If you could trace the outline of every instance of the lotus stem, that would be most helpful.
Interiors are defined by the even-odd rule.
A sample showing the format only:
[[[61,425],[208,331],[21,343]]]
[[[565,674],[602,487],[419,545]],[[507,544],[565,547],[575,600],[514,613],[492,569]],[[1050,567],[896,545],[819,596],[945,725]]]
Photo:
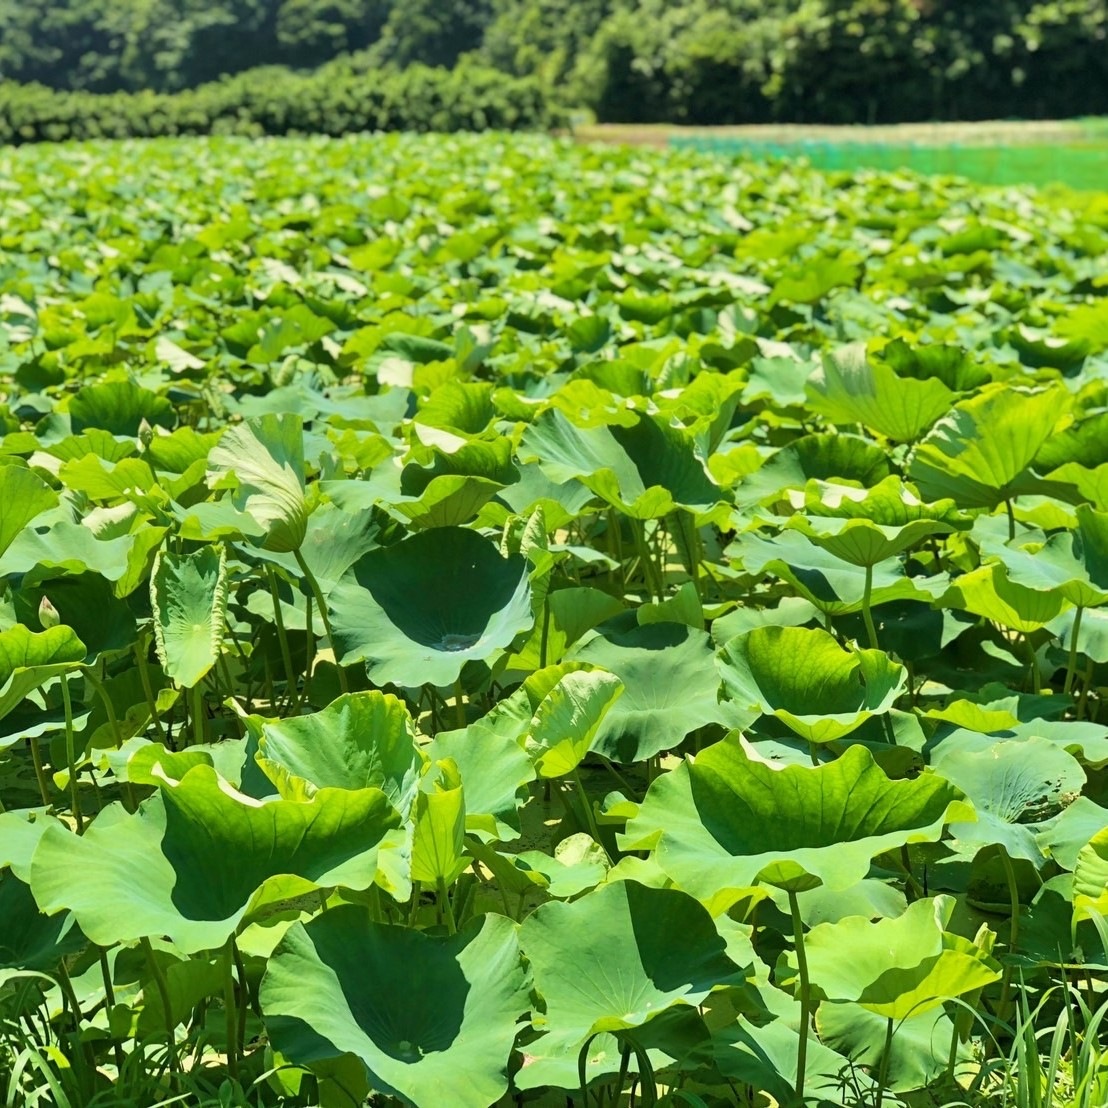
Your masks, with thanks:
[[[1016,533],[1016,524],[1013,504],[1011,498],[1006,498],[1004,503],[1006,508],[1008,520],[1008,541],[1014,541]]]
[[[174,1075],[171,1081],[171,1090],[175,1092],[176,1076],[179,1072],[179,1061],[176,1050],[175,1025],[173,1018],[168,983],[163,971],[157,960],[155,952],[149,938],[144,936],[141,941],[155,985],[163,1006],[170,1073]]]
[[[283,662],[286,671],[287,695],[290,705],[295,699],[294,710],[299,707],[298,684],[282,613],[275,567],[269,565],[268,572],[269,587],[274,609],[274,620]]]
[[[572,778],[575,784],[580,801],[584,809],[584,815],[588,831],[595,841],[603,848],[591,801],[585,789],[579,773],[579,769],[575,766],[571,773]]]
[[[235,964],[234,951],[235,942],[233,934],[228,941],[224,963],[224,999],[228,1070],[232,1079],[237,1081],[239,1073],[239,1061],[240,1045],[238,1041],[238,1008],[236,1003],[234,973]]]
[[[42,802],[44,807],[50,808],[52,803],[50,797],[49,785],[44,770],[41,753],[36,740],[30,737],[25,740],[31,753],[36,780]]]
[[[203,745],[206,740],[204,721],[204,703],[201,682],[199,681],[191,688],[190,705],[192,720],[192,729],[196,745]]]
[[[865,569],[864,587],[862,601],[862,612],[870,649],[879,649],[877,634],[871,611],[871,601],[873,577],[873,568],[872,564],[866,564]]]
[[[798,1102],[803,1105],[809,1029],[811,1015],[810,1008],[811,995],[809,974],[804,943],[804,926],[801,918],[797,894],[794,890],[788,890],[793,927],[795,948],[800,986],[801,1027],[797,1055],[797,1069],[796,1092]]]
[[[310,592],[305,596],[305,627],[306,635],[305,652],[306,668],[303,695],[303,702],[310,703],[315,650],[313,626],[313,598]]]
[[[1073,623],[1070,630],[1070,645],[1063,690],[1064,694],[1071,694],[1075,675],[1080,631],[1084,608],[1079,605],[1076,609]]]
[[[1091,657],[1087,662],[1083,680],[1083,688],[1078,702],[1076,717],[1078,721],[1085,720],[1088,698],[1093,684],[1095,663]]]
[[[885,1040],[878,1074],[877,1085],[876,1103],[875,1108],[882,1108],[883,1101],[888,1072],[892,1040],[894,1032],[894,1022],[890,1016],[887,1021]]]
[[[72,812],[75,818],[78,835],[84,832],[84,822],[79,800],[76,764],[74,726],[72,704],[67,675],[63,674],[60,679],[62,699],[65,717],[65,736],[67,765]]]
[[[349,689],[344,671],[338,659],[332,628],[325,599],[317,579],[304,558],[298,547],[293,553],[299,567],[309,585],[319,611],[327,635],[328,643],[333,655],[338,677],[338,682],[342,693],[348,693]]]
[[[108,961],[106,948],[97,947],[98,960],[105,992],[105,999],[109,1014],[116,1004],[116,1000],[111,969]],[[124,1060],[122,1049],[119,1039],[113,1036],[112,1042],[115,1061],[118,1075],[122,1075]]]
[[[1031,680],[1032,692],[1037,695],[1041,692],[1041,682],[1038,662],[1034,648],[1030,638],[1030,634],[1025,632],[1021,635],[1028,658],[1029,674]]]
[[[1001,847],[1000,852],[1010,899],[1010,927],[1008,947],[1010,953],[1018,950],[1020,901],[1014,868],[1007,850]],[[998,1015],[1004,1019],[1010,1002],[1012,968],[1010,964],[1005,966],[1002,979],[1001,996],[998,1007]]]
[[[458,930],[454,912],[444,878],[440,876],[437,881],[437,898],[440,918],[444,919],[447,928],[448,934],[453,935]]]
[[[549,640],[549,633],[551,617],[551,612],[548,594],[543,603],[543,618],[540,643],[540,669],[547,667],[547,660]]]
[[[146,653],[147,647],[147,640],[143,636],[135,646],[135,655],[145,698],[151,715],[151,719],[160,739],[164,742],[166,738],[166,733],[160,719],[149,673],[149,667]]]

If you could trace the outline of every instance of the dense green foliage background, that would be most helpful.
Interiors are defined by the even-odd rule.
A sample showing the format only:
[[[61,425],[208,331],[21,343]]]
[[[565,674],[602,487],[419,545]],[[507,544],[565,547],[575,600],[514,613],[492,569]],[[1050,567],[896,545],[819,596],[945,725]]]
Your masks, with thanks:
[[[187,89],[254,66],[284,65],[301,71],[353,52],[361,69],[422,64],[452,67],[464,55],[520,77],[532,77],[565,104],[594,108],[601,120],[724,123],[776,120],[842,122],[1066,116],[1108,111],[1108,0],[1000,0],[987,4],[945,0],[520,0],[126,0],[107,6],[91,0],[0,0],[0,77],[57,88],[98,92]]]

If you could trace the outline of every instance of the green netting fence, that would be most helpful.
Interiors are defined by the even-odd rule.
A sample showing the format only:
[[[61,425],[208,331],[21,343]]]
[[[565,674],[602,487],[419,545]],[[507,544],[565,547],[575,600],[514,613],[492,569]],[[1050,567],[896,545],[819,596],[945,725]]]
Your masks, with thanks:
[[[691,135],[670,138],[670,144],[728,154],[741,154],[760,159],[804,159],[817,169],[851,171],[863,168],[886,170],[905,169],[927,174],[955,175],[994,185],[1060,183],[1079,190],[1108,191],[1108,124],[1104,121],[1091,121],[1074,131],[1081,136],[1076,141],[998,144],[962,143],[944,144],[817,139],[772,141],[740,136]]]

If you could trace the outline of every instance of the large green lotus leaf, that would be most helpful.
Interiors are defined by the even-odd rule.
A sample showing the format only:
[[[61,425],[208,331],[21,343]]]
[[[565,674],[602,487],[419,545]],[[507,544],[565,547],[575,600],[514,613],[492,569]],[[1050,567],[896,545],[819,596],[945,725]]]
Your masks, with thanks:
[[[771,538],[752,532],[741,534],[726,550],[727,555],[738,560],[747,573],[757,575],[772,574],[788,582],[797,593],[827,615],[836,616],[861,611],[866,588],[866,568],[847,562],[821,547],[797,530],[788,528]],[[870,589],[870,603],[876,605],[896,600],[930,599],[932,592],[940,583],[908,577],[898,559],[890,559],[873,565]],[[944,588],[947,578],[940,578]]]
[[[1083,505],[1077,508],[1078,528],[1073,532],[1063,532],[1053,535],[1040,547],[1007,548],[1001,553],[1009,582],[1023,587],[1045,592],[1059,591],[1066,600],[1075,605],[1086,607],[1108,603],[1108,514]]]
[[[942,598],[944,606],[960,609],[988,619],[1003,626],[1024,632],[1031,632],[1046,625],[1070,605],[1062,585],[1047,591],[1012,581],[1004,563],[994,561],[956,578]]]
[[[71,915],[66,913],[50,916],[41,913],[28,886],[10,873],[0,873],[0,917],[4,922],[0,935],[0,984],[3,984],[3,971],[12,969],[50,972],[64,955],[81,949],[87,943]]]
[[[303,425],[299,416],[267,414],[249,419],[225,432],[209,456],[208,483],[213,488],[231,487],[234,507],[254,520],[263,530],[262,547],[279,552],[296,551],[304,541],[309,510],[305,494]]]
[[[831,742],[851,732],[873,715],[889,710],[907,686],[907,672],[880,650],[843,649],[831,634],[819,628],[765,626],[737,636],[726,643],[718,655],[724,694],[741,708],[753,708],[781,719],[788,727],[810,742]]]
[[[866,877],[873,856],[911,842],[936,841],[950,820],[972,818],[972,811],[949,782],[928,773],[913,780],[890,780],[863,746],[852,746],[836,761],[817,767],[794,765],[779,768],[751,759],[738,741],[724,740],[655,780],[620,841],[623,850],[653,850],[659,864],[675,883],[718,912],[727,908],[741,891],[760,881],[799,891],[824,883],[835,889],[848,888]]]
[[[377,1090],[422,1107],[448,1102],[461,1108],[484,1108],[498,1102],[508,1087],[508,1063],[519,1019],[530,1006],[527,975],[521,962],[515,926],[507,918],[486,914],[452,937],[433,937],[410,928],[376,923],[365,908],[344,904],[289,929],[270,958],[260,988],[260,1004],[274,1049],[294,1063],[308,1067],[350,1053],[363,1063],[369,1083]]]
[[[415,725],[405,705],[395,697],[375,690],[341,695],[321,712],[264,723],[259,748],[260,758],[280,766],[317,789],[381,789],[395,808],[406,816],[412,803],[426,759],[417,745]]]
[[[167,936],[186,953],[220,947],[251,912],[268,902],[301,895],[319,887],[369,888],[377,873],[377,846],[388,831],[399,826],[400,817],[380,790],[322,789],[303,802],[278,799],[261,802],[236,791],[209,766],[199,764],[163,788],[131,814],[116,806],[106,808],[80,837],[54,826],[44,833],[31,864],[31,887],[40,906],[47,913],[70,909],[91,941],[107,946],[148,936]]]
[[[1096,833],[1078,853],[1073,874],[1073,905],[1075,922],[1092,915],[1108,916],[1108,826]]]
[[[530,628],[533,621],[526,559],[519,555],[503,558],[495,544],[469,529],[449,527],[420,532],[393,545],[370,551],[353,567],[351,574],[332,591],[329,603],[337,653],[345,664],[364,660],[370,679],[378,684],[450,686],[468,660],[487,660],[498,650],[508,647],[518,634]]]
[[[528,730],[530,742],[537,748],[535,765],[540,778],[554,778],[574,772],[592,746],[604,721],[624,692],[624,685],[618,677],[601,669],[578,669],[565,674],[539,703]]]
[[[811,481],[852,481],[868,488],[890,476],[889,458],[886,451],[858,436],[844,434],[826,433],[805,436],[778,450],[757,470],[744,479],[736,491],[739,504],[752,504],[777,500],[788,489],[802,489]]]
[[[1077,798],[1056,817],[1043,827],[1036,836],[1037,844],[1044,854],[1051,858],[1064,870],[1072,872],[1075,867],[1079,852],[1091,839],[1108,825],[1108,809],[1097,804],[1087,797],[1082,796]]]
[[[20,810],[0,813],[0,871],[8,868],[24,882],[28,881],[31,859],[40,839],[48,827],[59,822],[56,818],[41,811]]]
[[[19,534],[0,558],[0,576],[27,574],[31,579],[49,576],[52,571],[61,570],[76,574],[89,570],[111,581],[117,581],[126,575],[129,557],[137,538],[128,534],[110,538],[97,538],[89,526],[63,519],[55,521],[47,528],[40,530],[30,526]]]
[[[1045,860],[1036,838],[1044,821],[1057,813],[1081,793],[1087,776],[1073,756],[1046,739],[1033,737],[1019,741],[991,743],[985,751],[964,750],[947,741],[932,754],[932,768],[962,791],[972,802],[977,813],[977,822],[952,824],[953,849],[970,857],[991,844],[1003,847],[1011,858],[1025,860],[1040,868]]]
[[[533,971],[535,988],[544,1005],[531,1016],[534,1027],[558,1034],[571,1034],[580,1044],[592,1034],[636,1029],[676,1004],[699,1005],[714,988],[743,983],[748,972],[732,962],[709,914],[696,900],[679,890],[650,888],[633,881],[618,881],[593,890],[572,903],[548,902],[529,915],[520,928],[520,943]]]
[[[69,626],[61,625],[37,633],[29,630],[20,623],[0,633],[0,719],[9,714],[34,690],[49,681],[77,667],[86,660],[86,648]],[[20,739],[20,734],[8,736],[3,745],[10,745]]]
[[[705,513],[725,498],[722,490],[715,484],[701,459],[696,455],[691,438],[685,432],[647,415],[640,415],[633,426],[602,426],[580,429],[554,408],[545,412],[525,430],[519,447],[522,460],[534,460],[552,481],[561,482],[579,479],[608,503],[639,520],[659,518],[680,507]]]
[[[972,524],[972,517],[960,512],[952,500],[946,499],[930,503],[923,501],[912,488],[896,475],[890,475],[871,487],[865,487],[840,481],[810,480],[804,487],[789,494],[790,506],[812,517],[840,518],[847,520],[865,520],[883,527],[897,528],[923,521],[945,524],[947,530],[966,528]]]
[[[913,442],[951,407],[955,395],[942,381],[932,377],[917,379],[898,376],[889,364],[869,359],[865,343],[855,343],[824,356],[822,366],[807,381],[807,395],[811,407],[833,423],[852,426],[860,423],[869,429],[897,442]]]
[[[701,727],[727,718],[718,701],[719,682],[710,635],[679,623],[647,623],[624,632],[613,632],[594,638],[571,655],[574,660],[601,667],[618,677],[625,691],[605,717],[592,744],[593,750],[614,761],[625,763],[641,761],[680,744],[688,734]]]
[[[450,760],[457,766],[465,792],[466,831],[483,839],[510,840],[520,835],[519,809],[527,798],[526,784],[536,777],[533,762],[516,737],[480,726],[479,722],[463,730],[441,732],[424,748],[426,756],[433,761]]]
[[[82,387],[68,403],[72,430],[77,434],[88,428],[100,428],[115,435],[136,436],[144,419],[149,424],[168,428],[173,424],[175,416],[173,405],[169,400],[129,381],[111,381]]]
[[[918,1015],[914,1014],[897,1023],[884,1066],[885,1088],[901,1093],[924,1088],[942,1076],[948,1064],[952,1040],[955,1030],[953,1022],[940,1006]],[[816,1023],[821,1041],[859,1066],[865,1066],[871,1074],[880,1072],[885,1051],[887,1020],[859,1005],[846,1002],[821,1004],[816,1015]]]
[[[990,388],[956,405],[930,432],[913,454],[908,474],[927,497],[950,497],[962,507],[994,507],[1022,491],[1032,491],[1034,481],[1028,477],[1028,468],[1070,407],[1069,394],[1062,386],[1033,392],[1005,384]]]
[[[825,1002],[851,1002],[887,1020],[897,1021],[923,1014],[948,1000],[984,987],[1000,979],[1000,966],[977,945],[945,930],[955,905],[953,898],[943,896],[914,902],[899,918],[873,921],[865,917],[849,917],[838,922],[818,925],[810,930],[804,942],[813,994]],[[791,981],[783,979],[782,984],[796,984],[795,970]],[[790,968],[795,967],[795,955],[789,956]]]
[[[930,535],[949,532],[952,528],[936,521],[920,520],[898,526],[884,526],[862,519],[811,518],[801,515],[794,515],[786,526],[802,532],[814,543],[840,559],[856,566],[874,566],[880,562],[897,556]]]
[[[57,504],[57,495],[36,473],[20,465],[0,465],[0,555],[3,555],[35,517]]]
[[[193,688],[215,665],[220,657],[225,622],[227,569],[225,548],[204,547],[190,554],[178,554],[165,549],[156,556],[150,579],[150,596],[158,658],[167,676],[184,687]]]

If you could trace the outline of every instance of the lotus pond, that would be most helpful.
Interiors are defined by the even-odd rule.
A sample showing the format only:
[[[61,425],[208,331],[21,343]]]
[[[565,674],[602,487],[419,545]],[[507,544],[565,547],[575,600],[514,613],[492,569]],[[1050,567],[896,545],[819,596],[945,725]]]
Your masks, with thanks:
[[[892,173],[820,174],[683,151],[631,151],[490,136],[109,144],[0,151],[0,1092],[6,1106],[487,1105],[1104,1105],[1108,1063],[1100,1045],[1108,934],[1108,196],[992,189]]]

